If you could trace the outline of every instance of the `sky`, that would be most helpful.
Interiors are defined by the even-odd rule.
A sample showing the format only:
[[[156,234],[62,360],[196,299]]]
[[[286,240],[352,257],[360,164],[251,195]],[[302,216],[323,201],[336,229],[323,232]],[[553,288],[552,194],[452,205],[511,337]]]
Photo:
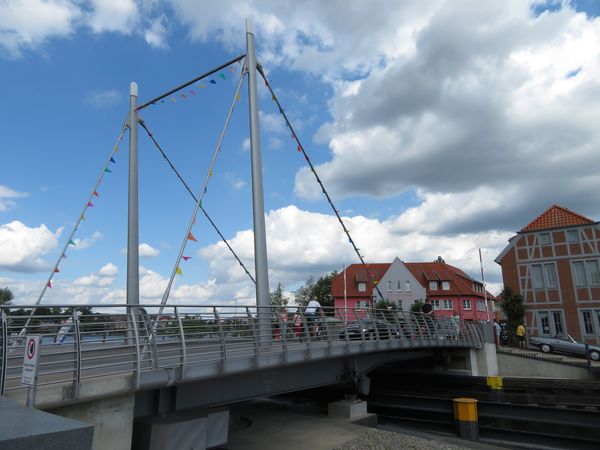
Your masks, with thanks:
[[[254,19],[257,56],[318,173],[367,262],[432,261],[439,256],[479,279],[478,248],[482,250],[486,281],[494,294],[502,289],[500,267],[493,261],[514,233],[555,203],[597,220],[600,208],[594,194],[600,189],[600,128],[596,125],[600,103],[600,9],[596,1],[479,0],[373,1],[321,1],[73,0],[0,0],[0,287],[11,288],[19,305],[36,302],[110,155],[128,112],[130,81],[138,82],[141,103],[245,52],[244,18]],[[230,104],[235,101],[234,113],[208,183],[203,205],[245,264],[254,274],[247,83],[236,102],[235,91],[241,68],[236,64],[203,88],[197,83],[176,96],[140,112],[143,120],[194,192],[199,195]],[[194,202],[140,127],[139,133],[140,303],[155,303],[161,298],[174,267],[180,267],[168,301],[174,304],[246,304],[255,302],[254,286],[202,215],[192,229],[197,242],[185,239]],[[280,283],[291,292],[310,276],[317,277],[359,261],[263,84],[258,83],[270,288]],[[128,141],[127,132],[94,197],[45,296],[42,304],[83,303],[119,304],[125,302]],[[188,261],[176,261],[183,243]]]

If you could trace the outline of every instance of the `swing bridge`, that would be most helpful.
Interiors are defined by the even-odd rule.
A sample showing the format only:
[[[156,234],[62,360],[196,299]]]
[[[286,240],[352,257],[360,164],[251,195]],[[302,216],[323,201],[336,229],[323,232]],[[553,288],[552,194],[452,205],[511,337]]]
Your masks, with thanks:
[[[464,355],[466,370],[475,374],[488,345],[481,327],[477,324],[389,310],[324,308],[314,317],[306,317],[302,309],[291,311],[269,303],[268,273],[256,79],[261,77],[315,178],[361,263],[363,259],[255,55],[252,25],[246,22],[246,53],[141,105],[137,103],[137,84],[131,83],[129,115],[89,197],[37,301],[30,305],[2,306],[0,338],[0,393],[15,402],[89,421],[95,425],[94,448],[130,448],[134,419],[151,416],[157,417],[201,407],[206,408],[248,399],[332,384],[351,383],[361,392],[368,392],[368,372],[378,365],[393,361],[417,359],[456,351]],[[127,130],[129,134],[129,195],[127,262],[127,303],[107,305],[42,304],[42,299],[68,250],[78,226],[97,193],[96,189],[114,161],[113,156]],[[139,274],[137,140],[140,125],[183,184],[195,203],[176,262],[160,304],[139,304]],[[206,80],[235,63],[241,63],[242,70],[206,176],[198,194],[194,194],[147,125],[138,115],[141,110],[164,102],[192,84]],[[243,264],[202,206],[202,200],[243,83],[246,78],[248,82],[255,261],[255,277]],[[256,305],[246,306],[168,303],[169,294],[187,245],[192,238],[198,212],[204,214],[256,287]],[[38,374],[33,386],[22,385],[21,378],[25,340],[28,335],[40,335]],[[111,398],[118,403],[118,423],[110,419],[104,402]]]

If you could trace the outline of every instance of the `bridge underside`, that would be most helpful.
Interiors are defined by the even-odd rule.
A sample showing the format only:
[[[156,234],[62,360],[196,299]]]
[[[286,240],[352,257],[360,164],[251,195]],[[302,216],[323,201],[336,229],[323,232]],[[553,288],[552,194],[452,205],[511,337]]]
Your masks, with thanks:
[[[191,408],[220,405],[264,396],[268,396],[322,386],[344,383],[361,383],[367,373],[376,367],[389,362],[427,358],[433,357],[436,351],[432,350],[413,350],[351,355],[328,359],[304,361],[300,364],[286,364],[234,374],[205,379],[160,389],[140,391],[136,393],[135,410],[135,417],[158,414]]]

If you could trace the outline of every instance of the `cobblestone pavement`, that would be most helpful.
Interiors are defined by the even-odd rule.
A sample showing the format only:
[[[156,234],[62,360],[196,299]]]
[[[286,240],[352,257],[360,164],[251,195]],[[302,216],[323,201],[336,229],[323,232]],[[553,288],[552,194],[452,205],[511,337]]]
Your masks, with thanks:
[[[365,434],[348,442],[341,446],[333,450],[394,450],[398,449],[409,450],[429,450],[434,448],[437,450],[452,450],[469,449],[473,447],[466,447],[458,446],[438,441],[434,441],[381,430],[373,430]]]

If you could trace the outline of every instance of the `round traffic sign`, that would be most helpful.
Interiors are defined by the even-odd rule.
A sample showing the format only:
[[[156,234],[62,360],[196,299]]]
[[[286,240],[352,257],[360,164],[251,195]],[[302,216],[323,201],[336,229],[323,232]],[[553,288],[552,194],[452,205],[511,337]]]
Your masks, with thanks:
[[[34,358],[36,350],[36,344],[34,339],[32,338],[30,338],[27,344],[27,356],[30,360]]]

